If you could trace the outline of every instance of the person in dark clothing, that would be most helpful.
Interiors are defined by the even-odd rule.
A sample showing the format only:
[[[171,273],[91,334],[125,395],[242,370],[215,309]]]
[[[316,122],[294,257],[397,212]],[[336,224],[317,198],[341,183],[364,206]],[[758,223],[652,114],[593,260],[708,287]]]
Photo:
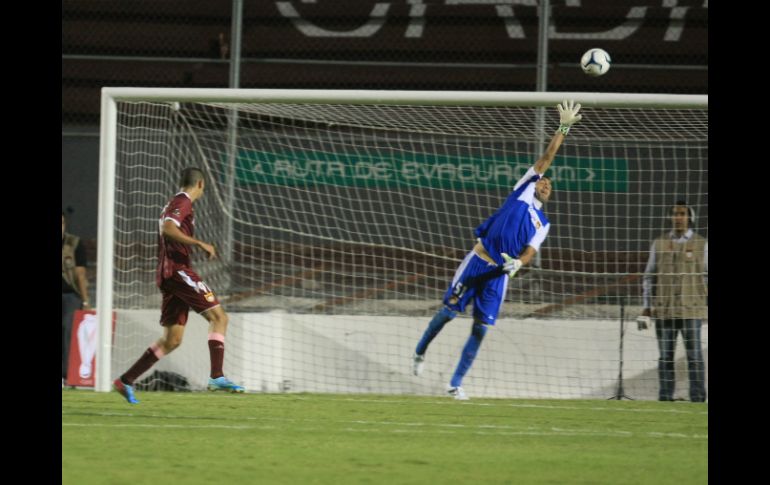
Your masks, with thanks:
[[[88,295],[88,285],[86,275],[86,268],[87,262],[85,249],[79,237],[66,232],[66,216],[62,211],[62,388],[66,382],[70,342],[74,312],[79,309],[89,310],[91,308]]]

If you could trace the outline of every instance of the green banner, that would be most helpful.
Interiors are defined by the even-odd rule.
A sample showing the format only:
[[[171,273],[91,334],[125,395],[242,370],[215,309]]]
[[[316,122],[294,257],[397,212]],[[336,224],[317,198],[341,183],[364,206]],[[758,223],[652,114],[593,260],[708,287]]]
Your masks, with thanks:
[[[303,151],[282,153],[273,153],[251,150],[239,150],[236,162],[236,181],[242,184],[267,184],[293,186],[327,185],[373,187],[427,187],[457,190],[509,188],[515,184],[535,160],[511,159],[506,160],[418,153],[386,154],[377,157],[352,154]],[[553,178],[555,190],[618,192],[627,192],[627,159],[557,157],[547,174]]]

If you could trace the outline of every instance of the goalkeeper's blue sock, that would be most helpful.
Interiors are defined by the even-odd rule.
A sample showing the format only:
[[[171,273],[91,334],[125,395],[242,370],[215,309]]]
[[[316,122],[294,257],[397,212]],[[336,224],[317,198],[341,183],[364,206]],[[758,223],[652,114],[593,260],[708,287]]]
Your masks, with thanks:
[[[477,354],[482,341],[488,329],[486,324],[481,324],[474,322],[471,333],[462,352],[461,357],[450,383],[451,387],[460,387],[463,378],[470,368]]]
[[[445,307],[442,307],[434,316],[430,322],[421,339],[418,343],[416,348],[415,353],[422,356],[426,351],[429,344],[438,334],[446,323],[453,319],[458,313]]]

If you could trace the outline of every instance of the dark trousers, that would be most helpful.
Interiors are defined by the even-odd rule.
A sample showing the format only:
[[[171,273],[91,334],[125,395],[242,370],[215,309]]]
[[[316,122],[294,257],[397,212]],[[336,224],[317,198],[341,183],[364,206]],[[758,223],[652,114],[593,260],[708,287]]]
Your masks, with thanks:
[[[75,311],[81,308],[82,304],[82,300],[77,293],[62,293],[62,378],[66,379],[68,364],[69,350],[74,314]]]
[[[702,402],[706,399],[705,382],[705,369],[701,341],[701,330],[702,322],[698,319],[673,319],[669,320],[656,320],[656,333],[660,357],[658,365],[659,381],[660,388],[659,393],[659,401],[672,401],[675,389],[675,374],[674,370],[676,341],[678,333],[681,332],[687,356],[689,376],[689,386],[690,400],[694,402]]]

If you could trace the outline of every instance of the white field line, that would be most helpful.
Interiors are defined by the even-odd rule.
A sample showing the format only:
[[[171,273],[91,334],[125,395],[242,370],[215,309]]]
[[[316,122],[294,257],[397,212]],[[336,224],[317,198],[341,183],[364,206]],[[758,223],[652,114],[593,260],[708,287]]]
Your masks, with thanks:
[[[658,432],[634,433],[625,431],[603,432],[592,430],[585,430],[571,431],[554,428],[552,430],[536,431],[471,431],[474,435],[489,436],[533,436],[552,437],[575,436],[589,436],[624,438],[637,438],[641,437],[662,438],[675,438],[697,440],[708,440],[707,435],[688,435],[680,433],[662,433]],[[187,425],[165,424],[117,423],[62,423],[62,427],[113,428],[144,428],[167,429],[216,429],[239,430],[268,430],[279,429],[275,426],[223,425]],[[412,428],[395,429],[373,428],[348,428],[340,428],[340,431],[356,433],[407,433],[411,434],[424,433],[457,434],[458,430],[445,429],[431,430],[416,430]],[[313,427],[301,427],[294,430],[304,432],[327,432],[329,428]]]
[[[660,413],[703,415],[708,415],[708,411],[677,409],[660,409],[613,407],[593,406],[589,407],[562,405],[552,405],[521,403],[510,403],[466,402],[458,403],[448,397],[440,401],[425,401],[387,400],[344,398],[305,397],[295,396],[300,399],[317,400],[348,401],[362,403],[384,403],[407,404],[418,404],[422,403],[429,404],[458,405],[456,404],[495,407],[507,407],[524,408],[568,410],[587,410],[605,412],[605,411],[626,412]],[[673,403],[673,406],[681,405],[686,406],[692,403],[683,403],[679,404]],[[672,403],[667,403],[664,405],[671,405]]]
[[[557,404],[552,405],[547,404],[497,402],[479,402],[474,400],[459,402],[449,397],[444,398],[437,401],[415,400],[414,398],[427,398],[427,396],[413,396],[409,399],[379,399],[327,397],[319,394],[303,395],[289,393],[287,394],[275,394],[276,399],[292,401],[336,401],[360,403],[391,404],[411,404],[451,405],[524,408],[566,410],[586,410],[604,412],[627,412],[699,415],[708,415],[708,410],[702,410],[674,409],[680,406],[685,408],[691,406],[699,408],[703,405],[686,402],[660,403],[660,408],[607,407],[603,406],[592,406],[588,407]],[[225,399],[233,399],[232,395],[221,394],[216,396],[206,393],[178,393],[174,398],[187,399],[203,398],[208,399],[219,397]]]
[[[334,423],[343,426],[342,431],[373,432],[428,432],[453,433],[470,431],[475,434],[488,435],[576,436],[630,437],[641,436],[660,438],[707,439],[708,435],[661,432],[654,431],[639,433],[621,430],[567,429],[554,427],[542,428],[532,426],[524,427],[505,425],[475,425],[440,423],[381,421],[354,420],[346,421],[333,421],[303,418],[253,417],[228,418],[227,421],[275,421],[285,423]],[[212,424],[201,425],[195,424],[158,424],[136,423],[82,423],[62,422],[62,426],[101,427],[177,428],[186,429],[206,428],[219,429],[248,429],[261,430],[278,428],[278,426],[270,425]],[[196,420],[225,419],[206,416],[196,416],[152,415],[125,413],[98,413],[86,413],[91,416],[110,417],[154,418],[168,420]],[[302,431],[328,430],[328,427],[317,427],[305,428],[301,426],[295,430]],[[83,416],[84,413],[63,413],[63,416]],[[351,428],[350,425],[362,425],[357,428]]]

